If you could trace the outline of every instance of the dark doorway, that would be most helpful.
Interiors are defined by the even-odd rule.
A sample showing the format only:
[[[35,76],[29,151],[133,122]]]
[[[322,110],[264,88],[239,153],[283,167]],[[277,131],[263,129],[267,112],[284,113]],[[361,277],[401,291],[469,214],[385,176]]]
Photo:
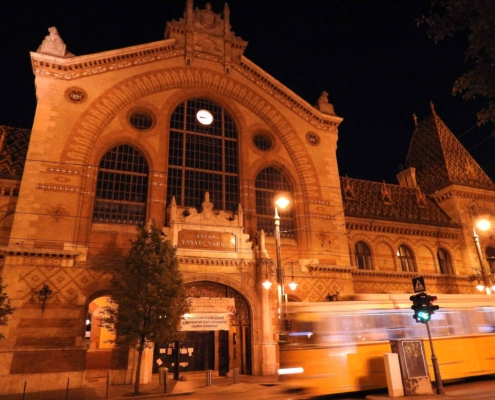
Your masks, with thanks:
[[[219,376],[225,376],[229,370],[229,331],[219,331]]]

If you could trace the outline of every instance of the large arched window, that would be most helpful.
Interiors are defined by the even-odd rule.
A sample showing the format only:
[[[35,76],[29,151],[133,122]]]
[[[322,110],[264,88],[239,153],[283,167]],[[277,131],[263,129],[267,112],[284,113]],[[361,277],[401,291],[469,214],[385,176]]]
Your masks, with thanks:
[[[188,100],[176,107],[171,117],[170,124],[169,155],[169,163],[167,186],[167,203],[174,197],[178,206],[197,207],[204,201],[204,192],[209,192],[211,201],[217,209],[232,211],[237,210],[239,202],[237,128],[233,119],[223,108],[208,99],[201,98]]]
[[[355,248],[355,256],[357,265],[359,269],[363,269],[370,270],[372,269],[371,256],[370,249],[364,242],[360,241],[356,243]]]
[[[120,145],[107,152],[100,161],[93,216],[93,222],[142,225],[146,222],[146,204],[148,188],[148,164],[142,155],[130,145]]]
[[[415,272],[416,270],[414,259],[414,258],[411,251],[408,247],[404,245],[400,245],[397,251],[397,255],[399,259],[402,271],[407,272]]]
[[[280,170],[274,167],[267,167],[258,173],[255,184],[256,190],[256,201],[257,227],[258,231],[263,229],[266,235],[274,235],[274,216],[275,212],[274,203],[275,194],[280,191],[287,192],[292,195],[293,191],[291,183]],[[279,209],[281,237],[295,237],[295,230],[293,204],[291,204],[286,210]]]
[[[491,246],[488,246],[486,249],[486,259],[489,265],[490,271],[495,271],[495,248]]]
[[[443,274],[448,274],[453,275],[454,273],[451,256],[450,255],[445,249],[441,248],[437,251],[437,256],[440,268],[440,272]]]

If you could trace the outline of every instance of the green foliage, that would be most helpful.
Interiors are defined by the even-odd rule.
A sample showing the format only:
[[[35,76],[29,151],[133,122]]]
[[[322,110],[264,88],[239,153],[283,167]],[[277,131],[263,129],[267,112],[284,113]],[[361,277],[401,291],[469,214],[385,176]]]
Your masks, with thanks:
[[[16,310],[10,305],[10,300],[4,290],[7,286],[3,285],[3,280],[0,276],[0,325],[6,326],[8,323],[8,316],[12,314]],[[4,338],[4,335],[0,333],[0,339]]]
[[[131,247],[121,268],[114,271],[111,283],[111,302],[105,309],[107,315],[102,321],[102,325],[116,333],[116,343],[123,345],[136,344],[139,352],[149,343],[157,341],[166,342],[183,339],[183,333],[178,331],[182,315],[188,311],[187,297],[181,274],[179,270],[176,252],[168,240],[164,240],[160,230],[152,225],[139,230],[137,238],[131,242]]]
[[[457,79],[453,88],[453,94],[461,94],[466,99],[474,99],[480,97],[487,99],[487,105],[477,113],[479,124],[489,121],[495,123],[495,1],[491,0],[431,0],[431,8],[429,14],[421,17],[417,24],[427,24],[429,37],[437,42],[459,33],[467,35],[468,43],[466,51],[466,61],[469,65],[469,70]]]

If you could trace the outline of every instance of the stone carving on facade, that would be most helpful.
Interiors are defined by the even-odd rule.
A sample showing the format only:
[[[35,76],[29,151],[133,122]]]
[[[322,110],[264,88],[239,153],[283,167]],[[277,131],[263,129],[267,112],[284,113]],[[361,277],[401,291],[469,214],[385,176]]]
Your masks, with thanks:
[[[320,111],[325,114],[334,115],[336,115],[334,110],[334,106],[328,101],[328,93],[325,91],[323,91],[319,98],[315,107]]]
[[[47,212],[51,219],[55,220],[57,222],[62,219],[69,215],[69,212],[67,211],[67,207],[61,204],[57,204],[47,208]]]
[[[65,43],[60,36],[56,27],[48,27],[49,34],[45,38],[40,46],[37,51],[38,53],[43,54],[49,55],[62,58],[73,57],[75,56],[67,51]]]

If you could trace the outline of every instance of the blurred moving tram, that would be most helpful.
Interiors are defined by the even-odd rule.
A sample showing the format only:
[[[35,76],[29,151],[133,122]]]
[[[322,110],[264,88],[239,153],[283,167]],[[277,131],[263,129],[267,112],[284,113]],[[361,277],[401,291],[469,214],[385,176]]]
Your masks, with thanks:
[[[280,369],[303,367],[303,373],[281,376],[288,383],[307,388],[310,393],[327,394],[369,390],[387,387],[383,354],[391,352],[390,340],[405,339],[423,340],[431,380],[434,380],[428,336],[426,325],[414,321],[409,295],[404,294],[355,295],[351,301],[343,301],[319,303],[303,302],[299,303],[293,302],[286,303],[286,312],[288,323],[288,338],[280,347]],[[434,303],[440,306],[429,323],[435,352],[438,359],[442,380],[448,380],[481,375],[495,374],[495,298],[485,295],[444,295]]]

